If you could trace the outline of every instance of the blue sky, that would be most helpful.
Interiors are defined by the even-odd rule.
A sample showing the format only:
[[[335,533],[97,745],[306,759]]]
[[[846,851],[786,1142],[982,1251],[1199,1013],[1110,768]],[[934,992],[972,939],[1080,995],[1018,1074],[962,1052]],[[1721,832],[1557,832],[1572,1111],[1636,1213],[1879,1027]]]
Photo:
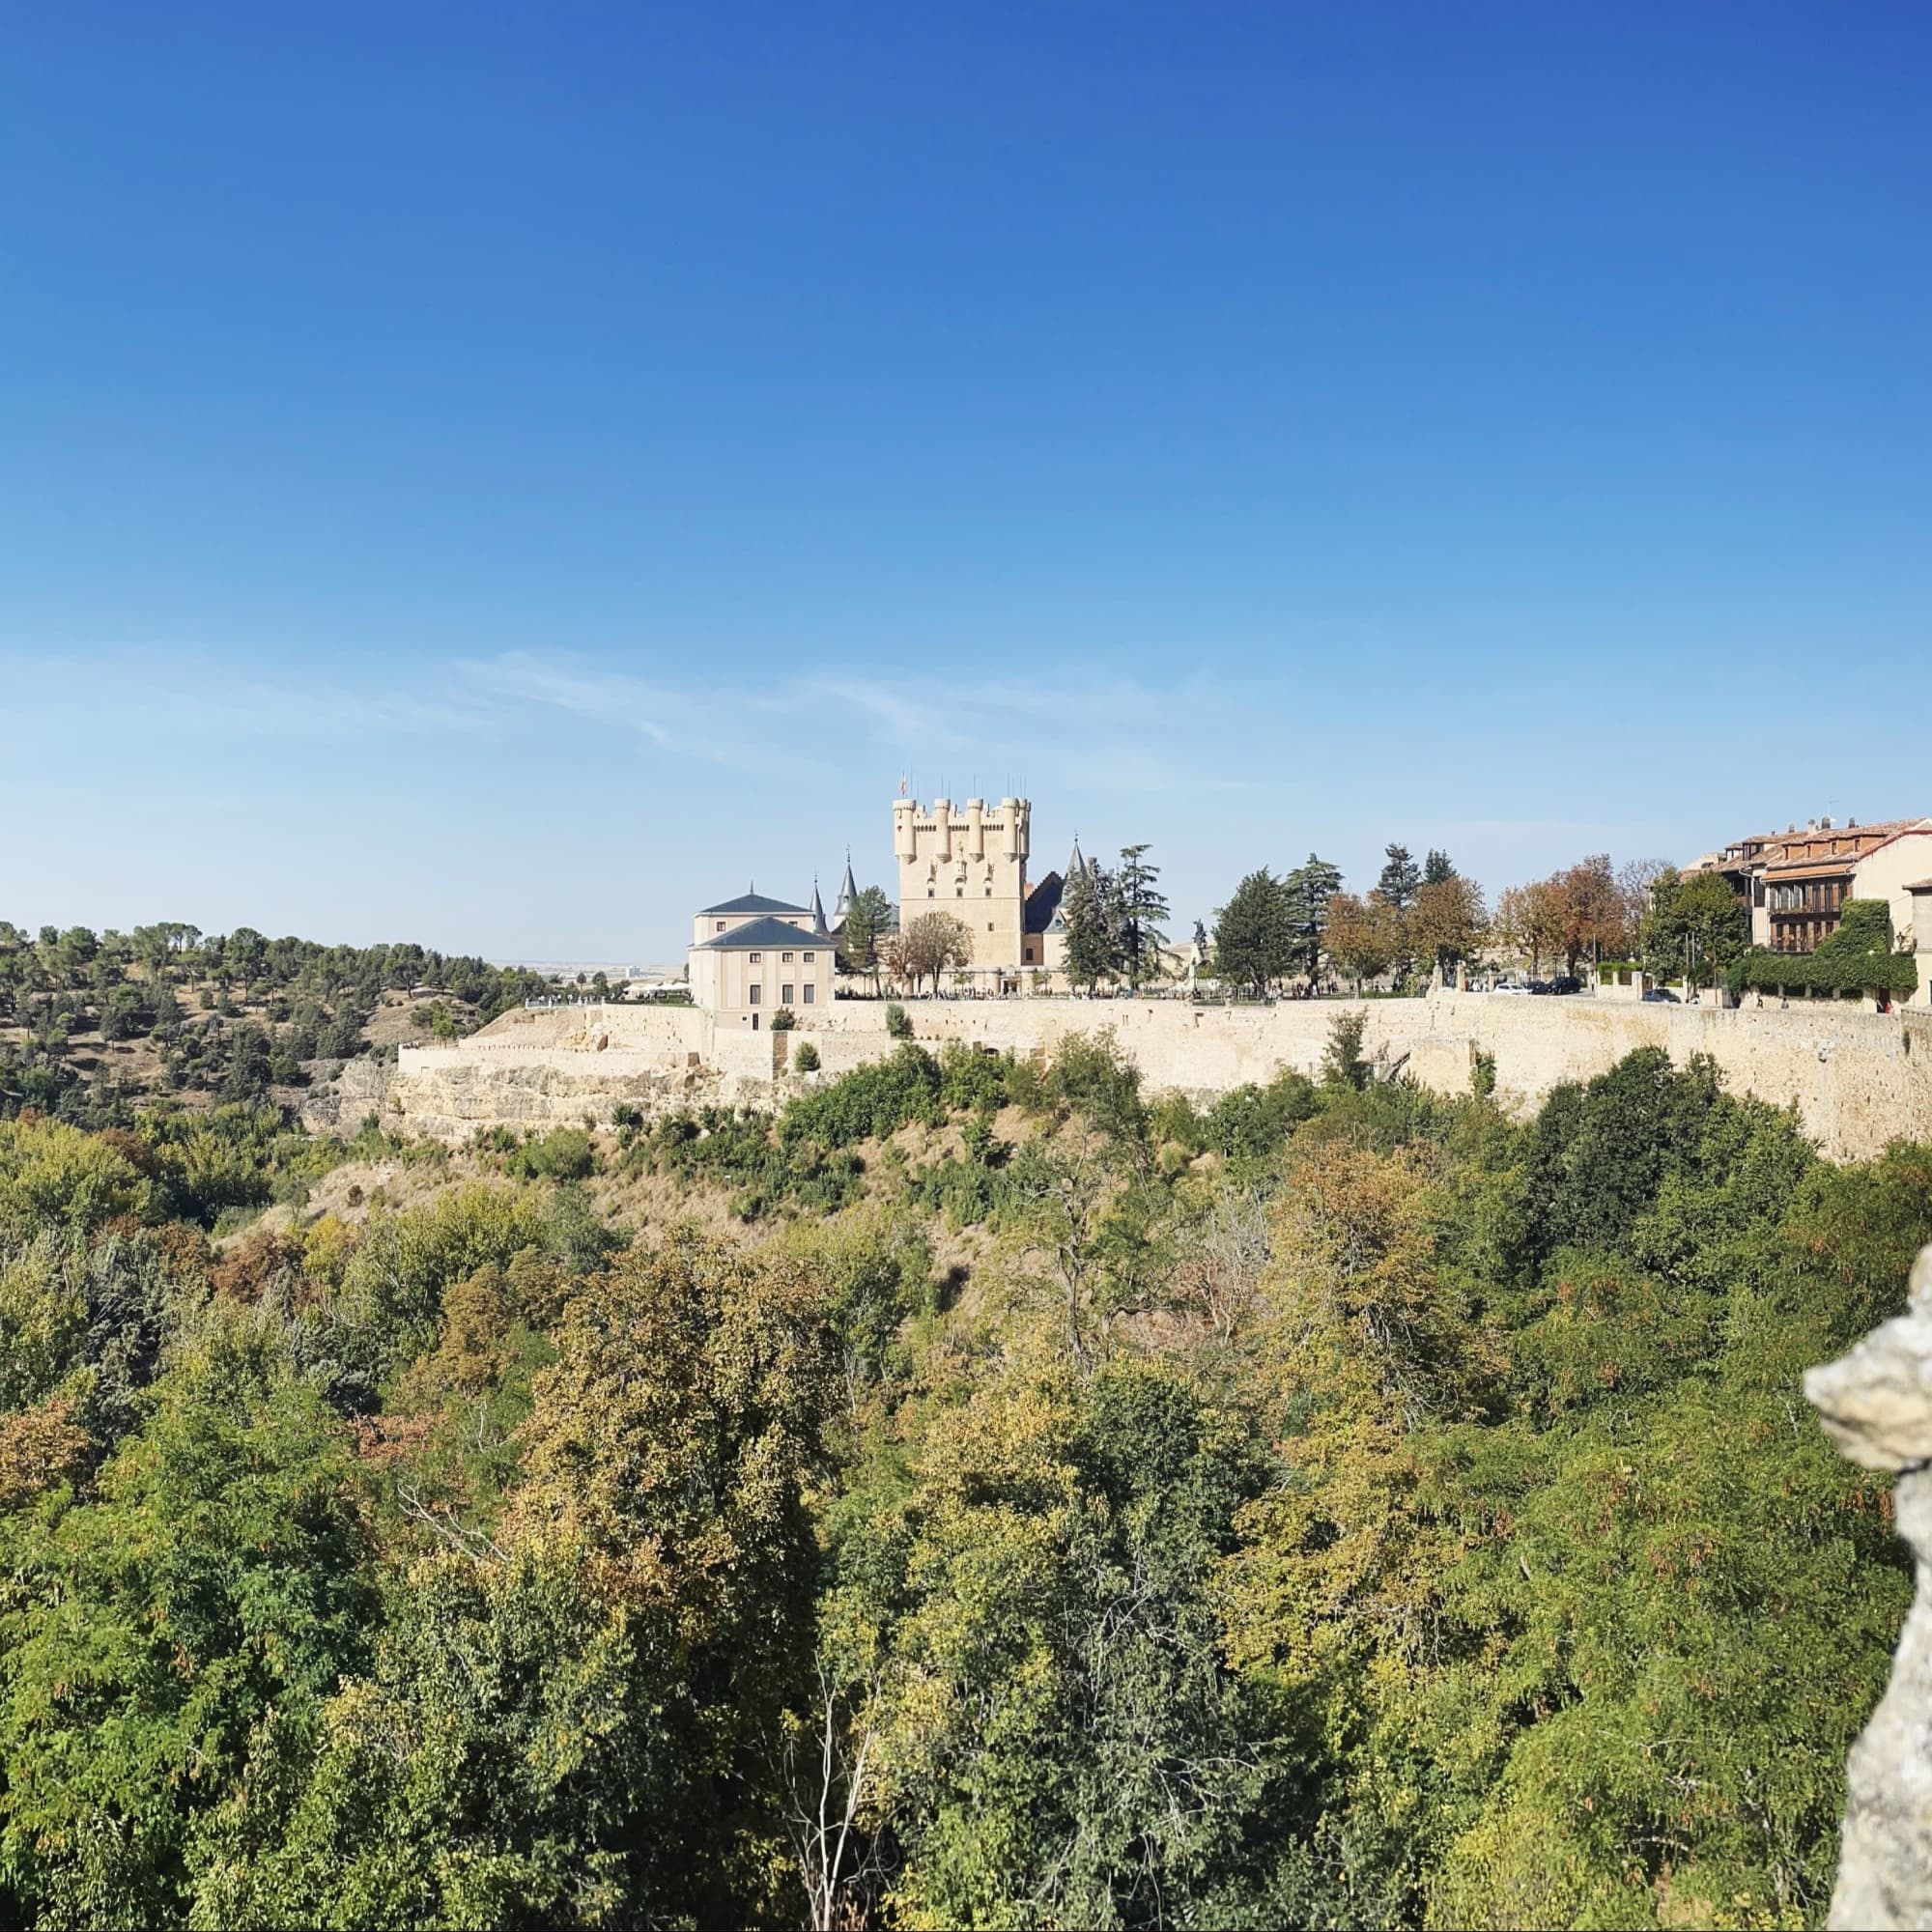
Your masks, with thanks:
[[[0,49],[0,917],[117,926],[160,917],[548,959],[668,957],[694,906],[744,886],[799,894],[843,862],[886,879],[894,791],[1031,791],[1039,871],[1079,833],[1090,852],[1151,839],[1184,928],[1249,868],[1322,852],[1368,884],[1387,839],[1444,845],[1492,890],[1590,851],[1679,857],[1794,816],[1932,811],[1932,773],[1917,763],[1931,663],[1932,10],[1901,6],[90,6],[12,12]]]

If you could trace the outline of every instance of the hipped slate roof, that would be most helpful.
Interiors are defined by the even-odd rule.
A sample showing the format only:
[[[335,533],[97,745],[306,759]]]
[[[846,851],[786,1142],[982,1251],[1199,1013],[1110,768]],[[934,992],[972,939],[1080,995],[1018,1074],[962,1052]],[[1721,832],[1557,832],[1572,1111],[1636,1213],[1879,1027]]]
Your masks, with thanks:
[[[723,934],[716,935],[700,943],[699,950],[759,950],[770,948],[830,945],[829,936],[821,931],[814,932],[777,918],[765,917]]]
[[[761,915],[809,914],[810,908],[781,901],[753,893],[701,910],[699,916],[757,914]]]
[[[1064,892],[1064,882],[1061,873],[1049,871],[1030,892],[1024,905],[1024,932],[1029,935],[1038,935],[1048,929],[1059,910]]]

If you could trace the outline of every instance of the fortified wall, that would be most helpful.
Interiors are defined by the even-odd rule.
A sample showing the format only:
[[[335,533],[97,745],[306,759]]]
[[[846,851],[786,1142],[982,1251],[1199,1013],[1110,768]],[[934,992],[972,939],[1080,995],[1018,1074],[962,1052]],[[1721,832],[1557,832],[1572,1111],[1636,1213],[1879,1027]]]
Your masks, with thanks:
[[[1892,1138],[1932,1139],[1932,1013],[1879,1014],[1829,1004],[1742,1009],[1443,992],[1422,999],[1289,1002],[1270,1007],[1209,1008],[1166,1001],[905,1001],[916,1037],[935,1047],[952,1039],[1049,1062],[1065,1037],[1110,1028],[1154,1092],[1178,1090],[1200,1103],[1288,1068],[1317,1074],[1338,1011],[1362,1013],[1365,1053],[1385,1075],[1405,1072],[1440,1094],[1466,1093],[1479,1054],[1493,1057],[1502,1103],[1524,1112],[1563,1080],[1592,1078],[1639,1046],[1662,1046],[1678,1064],[1708,1053],[1732,1091],[1797,1107],[1807,1130],[1833,1159],[1871,1157]],[[452,1046],[404,1046],[383,1108],[390,1124],[454,1141],[484,1125],[574,1123],[626,1102],[651,1115],[712,1103],[774,1108],[791,1094],[891,1053],[882,1002],[847,1001],[823,1009],[796,1032],[749,1034],[697,1009],[610,1007],[523,1009]],[[800,1076],[787,1070],[795,1044],[809,1038],[818,1050],[823,1071]]]

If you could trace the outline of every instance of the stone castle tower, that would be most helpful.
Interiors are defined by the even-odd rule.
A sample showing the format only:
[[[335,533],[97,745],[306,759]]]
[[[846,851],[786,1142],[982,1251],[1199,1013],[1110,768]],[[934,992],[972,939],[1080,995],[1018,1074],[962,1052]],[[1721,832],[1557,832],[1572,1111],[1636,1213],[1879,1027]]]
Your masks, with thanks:
[[[974,974],[1016,974],[1025,959],[1031,808],[1028,800],[1007,797],[991,808],[981,799],[969,799],[961,809],[943,797],[924,809],[917,800],[900,798],[894,803],[894,834],[901,924],[929,912],[946,912],[959,919],[973,934]]]

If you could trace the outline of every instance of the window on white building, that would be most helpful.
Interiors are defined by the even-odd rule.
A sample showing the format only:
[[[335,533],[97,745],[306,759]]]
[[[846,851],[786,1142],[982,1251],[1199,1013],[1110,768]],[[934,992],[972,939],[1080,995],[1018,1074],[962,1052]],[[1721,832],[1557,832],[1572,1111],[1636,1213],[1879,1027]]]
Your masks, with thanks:
[[[756,1006],[761,1003],[761,985],[755,981],[749,985],[748,992],[748,1005]]]
[[[761,952],[753,951],[748,955],[750,963],[761,963],[762,957]]]
[[[791,1005],[795,998],[795,986],[790,983],[783,983],[781,990],[781,1000],[782,1005]]]
[[[788,951],[781,953],[781,963],[793,963],[794,956],[792,952]]]
[[[803,988],[803,1004],[815,1004],[815,985],[808,981]]]

